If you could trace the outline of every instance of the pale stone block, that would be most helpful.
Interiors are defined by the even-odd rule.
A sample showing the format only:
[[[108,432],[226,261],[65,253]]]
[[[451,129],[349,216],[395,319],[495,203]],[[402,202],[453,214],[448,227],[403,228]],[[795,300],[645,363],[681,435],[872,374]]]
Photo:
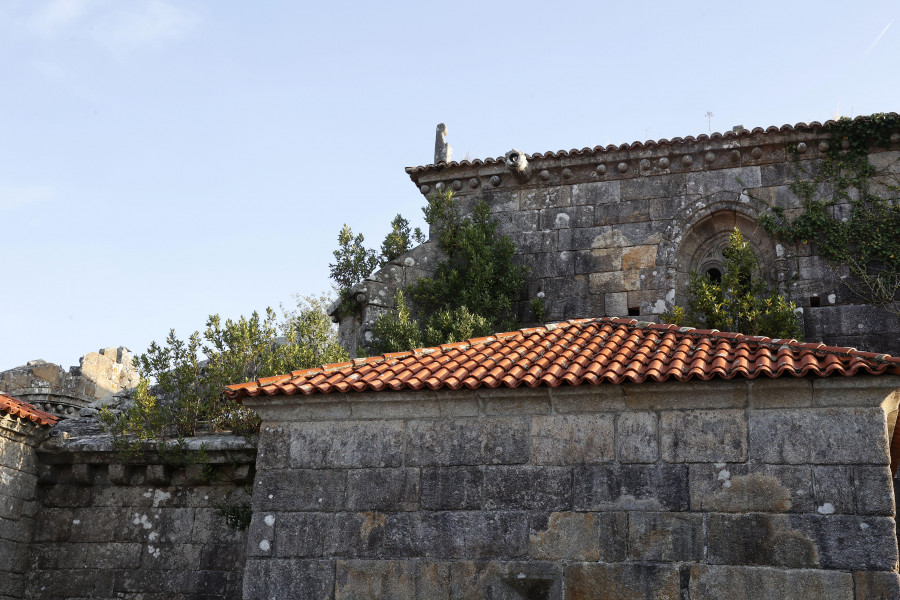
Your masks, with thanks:
[[[690,485],[691,509],[697,511],[736,512],[814,512],[814,500],[812,472],[809,466],[792,466],[723,463],[690,465]]]
[[[750,415],[750,456],[752,460],[773,464],[889,464],[888,440],[884,412],[879,408],[833,408],[828,409],[752,411]]]
[[[451,563],[451,600],[493,599],[500,600],[514,600],[518,598],[537,597],[549,600],[562,600],[562,565],[558,563],[530,561],[526,562],[509,562],[464,561]],[[434,596],[440,600],[444,596]]]
[[[589,415],[558,415],[533,417],[531,423],[531,434],[532,462],[538,465],[600,463],[612,460],[615,454],[614,439],[614,423],[612,414],[591,414]]]
[[[655,410],[692,409],[743,408],[747,405],[747,391],[746,382],[740,380],[722,381],[689,381],[685,382],[671,381],[662,382],[646,381],[639,384],[627,383],[622,385],[627,406],[632,409]]]
[[[588,413],[625,410],[625,399],[622,386],[600,384],[602,385],[584,385],[572,387],[564,386],[556,388],[550,388],[550,392],[554,409],[557,413],[567,414]]]
[[[850,406],[869,407],[880,406],[889,396],[900,391],[900,377],[891,375],[872,376],[859,375],[852,377],[838,377],[818,378],[813,381],[813,397],[816,406],[826,407],[835,406]]]
[[[564,561],[594,561],[615,562],[625,560],[625,540],[627,528],[627,517],[625,513],[565,513],[555,512],[550,514],[548,520],[535,531],[533,526],[530,538],[531,558],[537,560]]]
[[[627,316],[628,312],[627,297],[628,299],[627,292],[617,292],[613,293],[606,293],[604,297],[606,312],[606,316],[619,317]]]
[[[747,458],[747,423],[745,413],[740,410],[712,410],[666,411],[661,413],[660,430],[662,459],[667,462],[744,462]]]
[[[657,461],[659,456],[658,431],[658,418],[656,413],[643,411],[621,413],[617,416],[616,429],[616,459],[625,463],[651,463]]]
[[[567,597],[577,598],[581,600],[604,600],[614,598],[625,598],[667,600],[681,600],[680,574],[678,566],[619,563],[606,564],[602,563],[574,563],[565,568],[565,585]]]
[[[812,406],[813,385],[812,380],[804,378],[781,377],[776,379],[764,378],[757,378],[748,382],[748,388],[751,406],[755,409],[780,408],[803,408]]]

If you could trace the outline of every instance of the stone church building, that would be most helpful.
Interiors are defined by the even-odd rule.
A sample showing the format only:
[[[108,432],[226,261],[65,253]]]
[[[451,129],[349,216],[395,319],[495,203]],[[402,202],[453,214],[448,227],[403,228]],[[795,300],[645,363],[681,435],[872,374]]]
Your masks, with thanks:
[[[465,214],[479,198],[486,200],[502,234],[509,236],[517,248],[516,260],[530,269],[525,298],[543,297],[548,321],[605,316],[656,320],[660,314],[684,302],[689,273],[722,273],[723,250],[733,229],[737,227],[750,243],[768,282],[800,308],[805,340],[900,354],[900,322],[897,312],[873,305],[853,294],[811,244],[789,243],[771,237],[758,225],[757,218],[771,206],[782,208],[789,218],[796,216],[802,202],[789,189],[800,173],[815,171],[832,141],[819,122],[789,126],[747,129],[691,137],[527,155],[515,149],[496,159],[450,162],[443,139],[446,129],[439,125],[434,164],[406,170],[425,198],[438,189],[452,189]],[[348,349],[366,344],[376,317],[393,305],[394,292],[431,273],[438,256],[435,242],[430,240],[389,264],[354,288],[360,316],[345,316],[340,322],[342,340]],[[892,133],[890,147],[869,149],[869,161],[887,184],[900,184],[900,132]],[[534,322],[526,300],[519,308],[520,322]]]

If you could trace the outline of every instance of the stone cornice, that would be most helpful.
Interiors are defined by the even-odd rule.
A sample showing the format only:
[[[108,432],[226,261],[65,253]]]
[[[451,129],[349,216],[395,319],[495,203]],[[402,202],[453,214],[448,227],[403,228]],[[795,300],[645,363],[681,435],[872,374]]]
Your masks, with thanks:
[[[407,172],[425,196],[446,186],[460,194],[470,194],[486,190],[545,185],[552,186],[609,181],[675,173],[686,173],[787,162],[789,149],[801,160],[819,159],[831,144],[828,133],[822,129],[832,120],[824,123],[801,124],[713,134],[609,146],[525,155],[528,167],[526,172],[509,166],[505,157],[406,168]],[[900,131],[891,136],[891,148],[873,150],[873,152],[900,149]]]

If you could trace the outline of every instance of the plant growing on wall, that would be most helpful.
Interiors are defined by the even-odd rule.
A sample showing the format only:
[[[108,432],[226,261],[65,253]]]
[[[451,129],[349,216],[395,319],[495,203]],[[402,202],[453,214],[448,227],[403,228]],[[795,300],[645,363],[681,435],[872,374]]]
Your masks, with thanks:
[[[756,257],[739,230],[735,228],[730,237],[728,247],[723,251],[724,271],[720,281],[715,281],[707,274],[692,273],[688,289],[688,302],[686,307],[676,306],[673,311],[662,316],[665,321],[683,326],[710,328],[753,335],[763,335],[775,338],[801,338],[801,332],[795,305],[768,287],[759,271]]]
[[[890,148],[892,134],[900,133],[900,115],[877,114],[855,119],[843,118],[822,128],[829,138],[823,159],[809,169],[797,163],[798,175],[789,188],[802,201],[802,213],[790,220],[782,208],[773,206],[758,220],[769,233],[791,242],[816,244],[818,251],[849,289],[867,302],[892,308],[900,316],[900,308],[892,304],[900,299],[900,177],[897,172],[880,172],[870,163],[868,154],[871,148]]]
[[[482,200],[477,203],[471,216],[464,219],[450,190],[431,195],[424,210],[426,219],[447,257],[437,264],[434,276],[421,279],[407,290],[417,310],[417,319],[413,316],[402,295],[397,297],[397,309],[380,317],[373,328],[375,352],[400,351],[424,345],[437,345],[516,328],[517,323],[512,304],[521,294],[527,270],[512,261],[516,249],[509,237],[497,235],[497,222],[491,218],[488,205]]]
[[[248,318],[222,321],[218,315],[209,316],[203,335],[196,331],[186,340],[179,339],[172,329],[163,345],[152,342],[147,352],[134,358],[142,380],[134,393],[133,405],[117,413],[105,407],[100,416],[103,429],[112,434],[118,449],[133,453],[142,450],[148,442],[155,444],[161,453],[184,445],[183,438],[194,436],[202,426],[248,436],[258,431],[259,419],[254,412],[223,397],[223,386],[347,359],[347,354],[339,345],[329,317],[325,314],[326,298],[309,298],[298,300],[298,309],[286,313],[283,321],[278,322],[275,311],[269,308],[263,316],[255,312]]]
[[[333,251],[335,262],[329,264],[330,275],[335,284],[340,301],[338,312],[342,315],[353,314],[358,307],[350,296],[350,290],[356,284],[362,281],[376,269],[395,259],[426,239],[418,227],[411,231],[408,219],[397,213],[391,224],[391,229],[382,243],[380,254],[364,246],[365,237],[361,234],[354,236],[349,226],[345,223],[338,236],[338,249]]]

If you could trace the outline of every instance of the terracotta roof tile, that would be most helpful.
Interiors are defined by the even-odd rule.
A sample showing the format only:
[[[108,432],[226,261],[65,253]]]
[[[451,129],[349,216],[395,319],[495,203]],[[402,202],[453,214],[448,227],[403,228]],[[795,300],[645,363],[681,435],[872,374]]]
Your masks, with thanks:
[[[228,386],[225,393],[236,400],[248,396],[262,396],[391,390],[445,389],[549,386],[677,380],[676,381],[790,376],[849,376],[859,373],[900,375],[900,358],[847,348],[762,337],[641,322],[631,319],[600,318],[575,320],[428,348],[302,370],[257,381]]]
[[[2,393],[0,393],[0,411],[8,414],[12,416],[27,420],[42,426],[52,426],[58,423],[59,418],[51,414],[38,409],[34,406],[28,403],[24,402]]]

